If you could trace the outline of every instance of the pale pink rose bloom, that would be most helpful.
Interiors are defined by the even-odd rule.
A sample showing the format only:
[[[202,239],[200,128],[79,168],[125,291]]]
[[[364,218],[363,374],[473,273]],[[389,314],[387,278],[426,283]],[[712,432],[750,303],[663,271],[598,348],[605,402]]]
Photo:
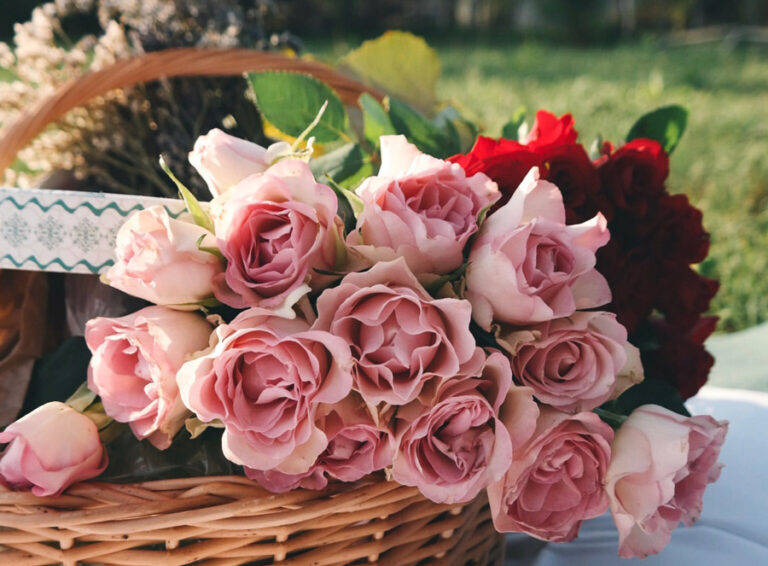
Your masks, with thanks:
[[[329,443],[326,435],[316,424],[318,406],[322,403],[336,403],[348,395],[352,384],[352,361],[348,346],[344,340],[319,330],[312,330],[305,320],[282,318],[257,309],[239,314],[233,322],[216,328],[213,347],[202,356],[184,364],[177,376],[183,402],[203,422],[221,421],[225,427],[222,442],[223,454],[234,463],[258,470],[275,470],[287,474],[301,474],[309,470]]]
[[[470,330],[471,306],[467,301],[456,299],[433,299],[420,284],[403,259],[399,258],[393,261],[376,263],[368,272],[346,274],[338,286],[325,290],[317,301],[318,318],[314,326],[342,338],[350,344],[355,362],[355,387],[369,403],[405,404],[416,398],[428,382],[460,373],[464,365],[471,360],[476,348],[475,340]]]
[[[181,429],[189,413],[181,401],[176,380],[177,371],[192,354],[208,346],[212,327],[203,317],[191,312],[178,311],[158,306],[152,306],[120,318],[94,318],[87,323],[85,331],[86,342],[92,353],[88,374],[88,387],[100,396],[106,413],[117,421],[129,424],[137,439],[146,439],[160,450],[168,448],[177,432]]]
[[[425,406],[417,401],[397,411],[397,430],[398,444],[392,470],[392,478],[403,485],[416,486],[424,496],[435,502],[452,504],[470,501],[491,483],[500,479],[509,467],[515,445],[533,431],[538,411],[529,388],[513,386],[510,366],[504,355],[495,350],[486,360],[485,355],[481,349],[477,375],[458,376],[441,382],[430,405]]]
[[[608,499],[603,489],[603,482],[609,465],[613,430],[591,411],[571,415],[543,406],[534,435],[527,444],[516,451],[508,471],[502,480],[488,487],[488,493],[494,524],[498,532],[524,532],[539,539],[560,542],[575,539],[582,521],[601,515],[608,507]]]
[[[283,159],[262,174],[249,176],[229,190],[227,195],[214,199],[211,205],[220,249],[228,261],[226,271],[215,278],[214,283],[217,298],[228,305],[238,308],[258,307],[275,309],[293,305],[311,289],[328,280],[318,276],[317,270],[333,270],[345,260],[341,220],[337,215],[337,197],[330,187],[316,182],[308,165],[296,159]]]
[[[469,239],[477,230],[477,218],[480,211],[497,200],[500,195],[497,185],[482,173],[467,177],[462,167],[422,153],[403,136],[381,136],[381,167],[377,175],[366,179],[355,192],[363,199],[364,209],[358,220],[357,229],[348,235],[348,243],[372,261],[390,260],[398,256],[405,257],[413,273],[448,273],[460,267],[463,261],[463,250]]]
[[[198,137],[188,157],[189,161],[203,178],[206,182],[213,197],[217,197],[250,175],[264,172],[279,155],[285,154],[290,146],[285,142],[279,142],[266,148],[252,142],[232,136],[219,129],[212,129],[208,134]]]
[[[158,205],[136,212],[129,217],[117,233],[115,251],[116,257],[115,264],[106,272],[105,277],[109,285],[126,293],[160,305],[177,306],[198,302],[213,296],[213,278],[223,271],[223,264],[217,256],[199,249],[198,242],[203,238],[202,246],[212,246],[215,242],[212,234],[193,223],[171,218],[163,206]]]
[[[576,310],[596,307],[610,302],[611,294],[606,280],[595,268],[595,251],[609,240],[606,220],[601,214],[582,224],[566,226],[563,200],[559,189],[551,183],[539,179],[539,171],[534,166],[507,203],[488,217],[472,245],[466,277],[466,297],[472,302],[474,319],[482,328],[489,330],[493,321],[522,325],[568,316]]]
[[[87,417],[61,402],[51,402],[41,406],[10,425],[0,435],[0,445],[6,445],[0,456],[0,484],[13,489],[31,489],[33,494],[40,497],[59,495],[72,484],[98,476],[107,468],[107,456],[102,446],[96,425]]]
[[[619,555],[623,557],[645,557],[659,552],[669,543],[672,531],[680,522],[690,527],[701,515],[703,494],[707,485],[717,480],[723,466],[717,460],[727,432],[727,423],[705,415],[686,417],[655,405],[646,405],[634,410],[617,432],[613,445],[613,453],[606,480],[606,490],[611,502],[611,511],[619,533]]]
[[[280,493],[300,487],[307,489],[322,489],[328,484],[326,475],[345,482],[354,482],[373,472],[384,469],[392,464],[394,452],[394,439],[389,429],[385,426],[376,424],[368,408],[360,398],[354,394],[336,404],[323,407],[324,414],[318,420],[318,425],[327,436],[328,444],[325,450],[319,456],[315,464],[306,473],[295,475],[283,474],[276,471],[259,471],[246,468],[246,475],[271,491]]]
[[[568,317],[549,321],[501,334],[498,338],[499,343],[508,353],[516,381],[531,387],[539,401],[564,411],[572,413],[594,409],[616,395],[617,379],[624,374],[632,374],[630,378],[637,383],[643,377],[629,361],[637,360],[637,356],[628,356],[627,351],[636,348],[627,342],[627,330],[617,321],[614,313],[592,311],[588,312],[576,312]]]

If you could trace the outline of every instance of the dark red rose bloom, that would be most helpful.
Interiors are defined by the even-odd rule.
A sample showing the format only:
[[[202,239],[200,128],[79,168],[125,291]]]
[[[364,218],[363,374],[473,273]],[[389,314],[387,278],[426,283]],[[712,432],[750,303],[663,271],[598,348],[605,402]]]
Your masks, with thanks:
[[[600,181],[596,170],[587,153],[580,144],[569,144],[567,145],[553,145],[539,151],[544,165],[542,172],[542,177],[555,184],[561,190],[566,208],[566,220],[568,224],[581,223],[593,217],[599,210],[610,220],[610,203],[600,195]]]
[[[642,362],[647,376],[668,381],[674,384],[684,399],[693,397],[706,382],[715,360],[703,345],[707,337],[714,332],[717,322],[717,317],[703,317],[686,333],[664,321],[654,321],[653,325],[659,347],[642,351]]]
[[[503,197],[496,204],[494,208],[498,208],[506,202],[532,167],[537,166],[543,169],[541,157],[519,142],[512,140],[503,139],[496,140],[483,136],[479,136],[470,152],[466,154],[460,154],[452,156],[447,160],[459,164],[469,176],[480,172],[484,173],[498,184]]]
[[[701,262],[707,257],[710,245],[709,234],[704,230],[702,222],[702,212],[690,204],[686,195],[663,195],[649,212],[647,222],[638,222],[639,237],[658,254],[659,261],[672,264],[687,265]]]
[[[578,133],[574,128],[574,121],[571,114],[565,114],[558,118],[556,115],[545,110],[539,110],[536,114],[534,122],[525,144],[531,149],[535,151],[540,151],[553,146],[559,146],[575,144],[578,137]]]
[[[603,191],[616,207],[628,210],[637,215],[645,215],[651,202],[660,197],[664,191],[664,184],[669,172],[669,158],[658,142],[648,139],[635,139],[614,151],[611,155],[602,157],[598,162]]]
[[[687,265],[678,265],[662,270],[659,274],[659,292],[656,306],[666,317],[670,325],[680,328],[687,328],[693,325],[702,313],[708,310],[711,301],[720,286],[718,281],[701,276]]]
[[[628,249],[622,248],[618,240],[614,239],[613,234],[609,243],[597,252],[597,270],[607,278],[612,295],[612,302],[605,308],[617,314],[618,321],[625,326],[630,333],[651,315],[656,304],[659,292],[659,286],[655,271],[655,265],[643,247]]]

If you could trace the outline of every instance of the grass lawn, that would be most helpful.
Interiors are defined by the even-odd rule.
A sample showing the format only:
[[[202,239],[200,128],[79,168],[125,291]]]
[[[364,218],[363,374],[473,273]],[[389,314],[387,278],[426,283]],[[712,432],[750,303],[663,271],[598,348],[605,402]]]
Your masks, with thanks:
[[[438,94],[456,103],[492,135],[497,135],[514,110],[522,105],[529,109],[529,117],[539,108],[573,113],[582,140],[588,146],[597,134],[619,142],[639,115],[658,106],[674,103],[685,105],[690,111],[688,130],[672,157],[672,173],[667,186],[673,192],[686,192],[694,204],[704,210],[706,228],[711,232],[712,246],[710,257],[700,266],[701,273],[721,279],[722,287],[713,304],[713,312],[721,316],[720,331],[735,331],[768,319],[768,51],[748,50],[727,51],[717,46],[664,48],[653,42],[628,44],[609,48],[571,48],[532,43],[515,44],[484,41],[457,43],[431,42],[442,57],[443,71]],[[344,53],[349,46],[309,43],[308,50],[330,58]]]

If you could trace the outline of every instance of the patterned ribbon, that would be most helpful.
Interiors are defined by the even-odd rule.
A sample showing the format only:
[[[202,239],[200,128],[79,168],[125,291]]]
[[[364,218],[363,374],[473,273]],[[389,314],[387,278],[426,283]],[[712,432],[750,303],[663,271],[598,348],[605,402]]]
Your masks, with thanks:
[[[164,206],[174,218],[185,212],[182,200],[140,196],[39,189],[0,188],[0,269],[10,269],[78,273],[102,273],[114,262],[114,244],[117,231],[131,212],[159,204]]]

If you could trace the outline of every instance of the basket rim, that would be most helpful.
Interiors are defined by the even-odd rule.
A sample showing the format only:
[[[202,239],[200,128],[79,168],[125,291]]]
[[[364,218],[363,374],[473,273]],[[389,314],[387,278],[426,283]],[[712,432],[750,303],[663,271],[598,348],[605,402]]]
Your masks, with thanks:
[[[94,99],[111,91],[168,78],[191,77],[236,76],[246,72],[265,71],[282,71],[308,74],[325,83],[334,90],[345,104],[357,105],[360,94],[369,93],[380,101],[385,96],[380,90],[352,78],[321,62],[294,57],[279,53],[243,48],[217,48],[179,47],[152,52],[118,60],[105,68],[87,72],[64,83],[19,114],[16,119],[4,125],[0,132],[0,172],[3,172],[13,164],[19,152],[41,133],[46,127],[62,118],[69,111],[82,106]]]

